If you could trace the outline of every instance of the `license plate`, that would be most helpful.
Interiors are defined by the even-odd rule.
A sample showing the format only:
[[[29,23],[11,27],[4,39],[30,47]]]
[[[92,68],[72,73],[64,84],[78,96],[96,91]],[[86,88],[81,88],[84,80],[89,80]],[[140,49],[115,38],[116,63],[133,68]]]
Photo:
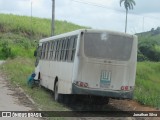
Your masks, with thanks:
[[[111,81],[111,71],[102,70],[101,72],[100,79],[100,86],[103,87],[108,87],[110,85]]]

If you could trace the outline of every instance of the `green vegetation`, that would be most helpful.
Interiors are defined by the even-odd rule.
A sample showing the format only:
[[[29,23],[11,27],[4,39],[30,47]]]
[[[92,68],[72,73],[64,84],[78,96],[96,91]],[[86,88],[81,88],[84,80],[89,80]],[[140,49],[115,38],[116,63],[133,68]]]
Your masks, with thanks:
[[[151,31],[151,33],[149,32],[145,34],[138,34],[139,38],[139,42],[138,47],[139,48],[138,55],[138,61],[152,61],[156,62],[160,61],[160,34],[157,34],[153,35]]]
[[[4,14],[0,14],[0,55],[0,59],[4,59],[9,58],[7,57],[13,58],[16,56],[23,56],[31,58],[33,58],[33,52],[39,39],[41,39],[45,37],[49,37],[51,33],[51,28],[50,23],[51,25],[51,20],[47,19],[41,19],[33,17],[31,22],[31,18],[29,17],[24,16],[8,15]],[[55,33],[58,34],[59,34],[71,31],[78,29],[87,28],[85,27],[76,25],[72,23],[70,23],[66,21],[56,21],[55,24]],[[5,48],[5,51],[9,51],[6,53],[4,51]]]
[[[0,68],[9,76],[10,80],[14,85],[16,84],[22,87],[34,100],[42,110],[67,110],[69,109],[53,101],[52,95],[44,89],[38,88],[30,89],[27,85],[27,79],[30,74],[34,71],[34,64],[35,58],[34,60],[33,54],[37,44],[38,40],[44,37],[48,37],[50,34],[50,20],[46,19],[33,18],[32,29],[31,31],[30,17],[21,16],[9,15],[0,14],[0,28],[0,59],[7,59],[6,63]],[[137,76],[136,80],[135,99],[143,104],[152,106],[160,108],[160,86],[159,88],[160,80],[160,62],[140,62],[137,66]],[[139,48],[139,54],[142,58],[146,60],[150,60],[149,53],[144,54],[143,49],[142,51],[141,46],[149,46],[151,41],[151,48],[150,49],[156,51],[160,51],[159,41],[160,35],[155,34],[157,36],[145,35],[148,37],[141,36],[139,42],[140,47]],[[56,34],[58,34],[78,29],[85,28],[65,21],[56,21]],[[157,53],[156,52],[155,57]]]
[[[7,32],[14,33],[14,34],[18,33],[18,35],[27,36],[25,37],[32,38],[41,39],[41,38],[50,36],[51,34],[51,20],[49,19],[41,19],[34,17],[32,18],[32,22],[30,17],[23,16],[9,15],[4,14],[0,14],[0,32],[6,33]],[[75,30],[83,28],[87,28],[82,26],[76,25],[75,24],[65,21],[56,21],[55,24],[55,34],[59,34]]]
[[[33,53],[35,49],[36,44],[37,43],[33,41],[35,40],[31,40],[28,38],[17,34],[9,33],[4,33],[2,34],[1,32],[0,37],[0,59],[5,59],[9,57],[11,58],[15,58],[17,56],[23,56],[31,58],[33,58]]]
[[[160,93],[159,95],[160,91],[160,64],[159,62],[155,63],[157,62],[140,62],[139,64],[138,62],[137,69],[137,76],[136,81],[135,98],[136,100],[145,105],[148,105],[153,106],[159,108],[160,108]]]

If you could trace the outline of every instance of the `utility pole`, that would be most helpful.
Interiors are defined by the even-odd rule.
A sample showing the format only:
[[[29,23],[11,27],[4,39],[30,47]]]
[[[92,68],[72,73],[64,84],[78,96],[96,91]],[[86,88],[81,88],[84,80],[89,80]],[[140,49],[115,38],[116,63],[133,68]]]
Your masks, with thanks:
[[[31,38],[32,36],[32,30],[33,32],[32,27],[32,3],[33,5],[32,0],[31,1]]]
[[[51,36],[54,36],[55,26],[55,0],[52,0],[52,17],[51,30]]]

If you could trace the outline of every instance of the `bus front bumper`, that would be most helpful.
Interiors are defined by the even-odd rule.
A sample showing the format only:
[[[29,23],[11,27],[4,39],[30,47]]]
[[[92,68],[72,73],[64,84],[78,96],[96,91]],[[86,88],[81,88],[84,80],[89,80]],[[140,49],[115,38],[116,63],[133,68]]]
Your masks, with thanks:
[[[78,86],[74,84],[72,84],[72,94],[88,95],[91,95],[100,96],[112,98],[121,99],[132,99],[133,97],[133,91],[104,91],[96,89],[92,89],[84,88]]]

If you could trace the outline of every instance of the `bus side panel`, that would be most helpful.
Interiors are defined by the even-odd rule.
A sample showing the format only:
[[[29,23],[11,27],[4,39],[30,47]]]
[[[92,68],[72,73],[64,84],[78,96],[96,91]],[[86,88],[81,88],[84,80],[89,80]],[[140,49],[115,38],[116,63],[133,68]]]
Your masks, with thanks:
[[[41,81],[41,85],[47,88],[48,88],[48,80],[49,76],[48,78],[49,74],[49,68],[48,70],[49,66],[49,61],[42,60],[41,59],[39,64],[40,68],[39,67],[40,71]]]
[[[72,77],[73,65],[73,63],[61,62],[51,61],[50,63],[50,67],[49,74],[50,78],[48,82],[49,86],[49,90],[50,89],[54,91],[54,86],[55,78],[58,77],[58,93],[65,94],[71,94],[72,80],[71,82]]]

